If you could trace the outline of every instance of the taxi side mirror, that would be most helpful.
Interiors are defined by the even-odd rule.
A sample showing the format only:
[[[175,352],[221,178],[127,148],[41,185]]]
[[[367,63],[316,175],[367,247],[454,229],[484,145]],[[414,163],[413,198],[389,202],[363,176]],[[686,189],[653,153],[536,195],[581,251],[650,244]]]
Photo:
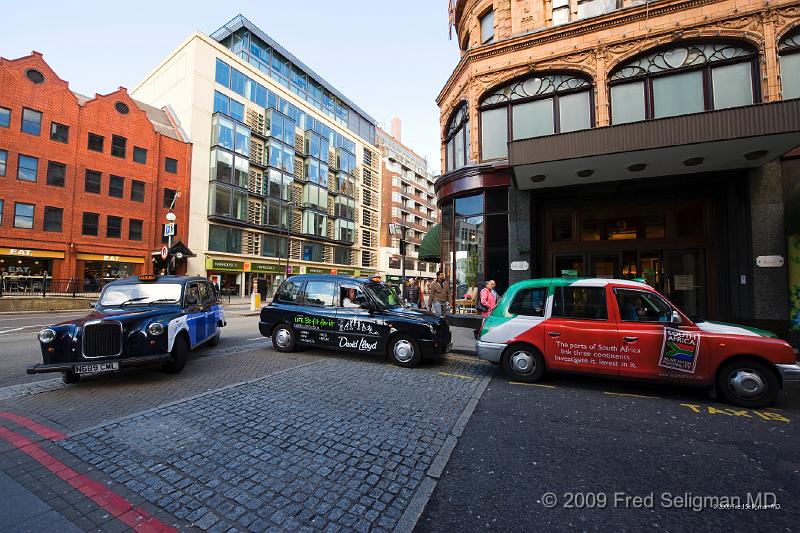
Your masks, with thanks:
[[[680,316],[677,311],[673,311],[671,317],[671,323],[675,324],[679,324],[682,322]]]

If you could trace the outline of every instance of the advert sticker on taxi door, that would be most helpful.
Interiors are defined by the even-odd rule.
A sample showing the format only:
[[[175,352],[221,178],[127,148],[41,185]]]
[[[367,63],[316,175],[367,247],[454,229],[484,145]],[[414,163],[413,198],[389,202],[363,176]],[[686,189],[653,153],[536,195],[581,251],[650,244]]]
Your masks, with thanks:
[[[694,333],[682,331],[670,328],[665,328],[664,339],[661,356],[659,360],[659,366],[669,369],[687,373],[694,373],[696,368],[697,360],[697,355],[699,351],[700,337],[699,333]]]

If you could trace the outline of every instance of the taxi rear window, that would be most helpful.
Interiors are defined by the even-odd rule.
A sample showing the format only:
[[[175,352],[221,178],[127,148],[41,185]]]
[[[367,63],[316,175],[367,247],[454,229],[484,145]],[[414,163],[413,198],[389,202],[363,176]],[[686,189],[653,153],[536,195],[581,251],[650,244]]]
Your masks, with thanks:
[[[605,287],[555,287],[552,316],[557,317],[581,319],[607,320],[606,292]]]
[[[508,312],[515,315],[534,316],[540,317],[544,316],[544,310],[547,291],[545,286],[540,288],[533,288],[520,290],[515,296],[508,308]]]
[[[302,282],[296,282],[286,280],[279,288],[275,296],[275,300],[282,303],[291,303],[289,304],[299,303],[302,286]]]

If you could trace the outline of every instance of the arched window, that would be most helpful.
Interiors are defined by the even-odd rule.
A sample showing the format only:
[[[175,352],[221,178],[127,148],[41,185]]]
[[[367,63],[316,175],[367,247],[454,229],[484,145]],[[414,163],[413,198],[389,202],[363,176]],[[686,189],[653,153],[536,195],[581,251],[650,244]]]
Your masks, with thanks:
[[[447,128],[445,137],[446,155],[446,170],[451,171],[466,166],[469,158],[470,142],[469,134],[468,111],[466,103],[463,103],[452,116]]]
[[[785,100],[796,98],[800,98],[800,28],[797,29],[780,39],[779,46],[782,92],[782,98]]]
[[[493,90],[483,97],[480,104],[481,128],[481,160],[488,160],[507,157],[507,145],[509,137],[513,140],[535,137],[590,128],[593,124],[591,81],[585,78],[570,74],[560,74],[544,75],[540,74],[523,79]]]
[[[640,57],[616,69],[610,77],[611,105],[612,124],[617,124],[748,105],[758,101],[759,97],[757,81],[757,55],[754,50],[740,43],[684,43],[659,50]]]

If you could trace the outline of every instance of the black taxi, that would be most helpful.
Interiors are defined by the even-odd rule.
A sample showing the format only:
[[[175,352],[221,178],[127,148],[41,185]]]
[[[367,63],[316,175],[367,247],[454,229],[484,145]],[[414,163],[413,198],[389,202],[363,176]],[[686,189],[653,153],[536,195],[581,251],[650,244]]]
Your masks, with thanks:
[[[213,346],[219,343],[221,327],[225,325],[224,311],[217,298],[213,285],[206,278],[174,275],[159,276],[149,274],[111,282],[104,287],[91,312],[81,319],[65,322],[42,329],[38,335],[43,362],[27,367],[27,374],[61,372],[64,383],[75,383],[84,375],[116,371],[126,367],[158,364],[167,373],[177,373],[184,368],[189,350],[204,344]]]
[[[271,338],[275,348],[282,352],[290,352],[300,345],[360,353],[385,354],[397,365],[404,367],[415,367],[422,359],[437,358],[448,352],[452,339],[446,320],[427,311],[408,307],[392,289],[377,278],[355,278],[331,275],[296,275],[288,278],[278,289],[271,303],[261,309],[259,328],[262,335]]]

